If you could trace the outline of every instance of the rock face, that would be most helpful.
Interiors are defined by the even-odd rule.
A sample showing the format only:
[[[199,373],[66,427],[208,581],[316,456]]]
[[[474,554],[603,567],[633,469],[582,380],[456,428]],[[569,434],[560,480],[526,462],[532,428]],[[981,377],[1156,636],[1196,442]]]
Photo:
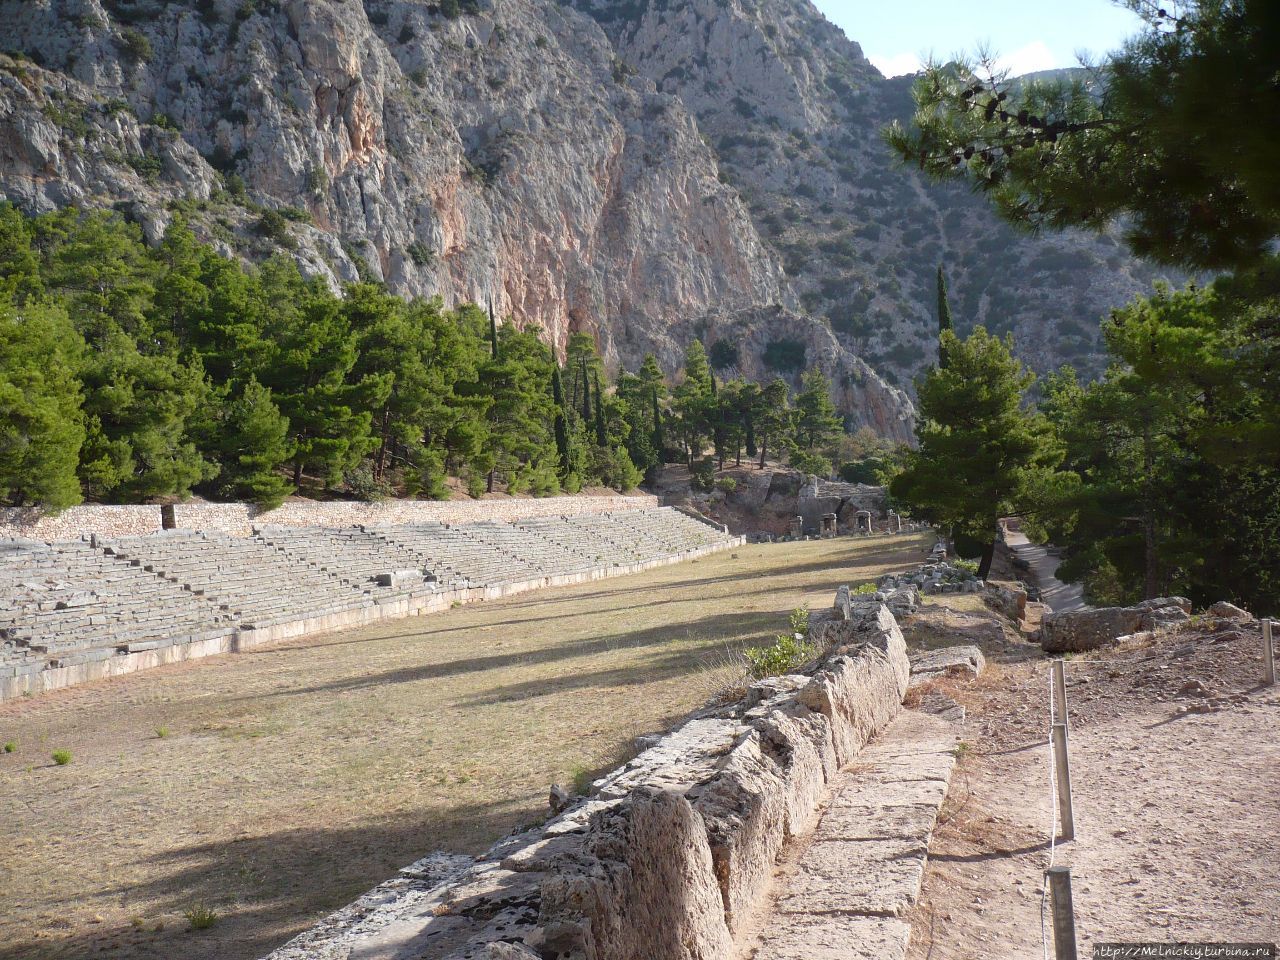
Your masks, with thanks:
[[[1111,308],[1148,289],[1156,272],[1125,254],[1117,239],[1069,232],[1031,242],[994,217],[986,201],[960,186],[936,187],[899,166],[879,137],[881,128],[891,120],[911,117],[910,77],[885,80],[854,44],[807,0],[692,0],[677,5],[658,0],[578,0],[605,28],[623,60],[685,103],[716,150],[723,178],[738,187],[763,238],[779,253],[803,307],[828,318],[837,335],[884,373],[903,383],[936,360],[936,267],[946,264],[953,310],[962,331],[979,322],[995,332],[1014,331],[1020,355],[1038,370],[1051,370],[1065,362],[1096,374],[1104,357],[1098,322]]]
[[[1022,354],[1043,369],[1068,359],[1087,369],[1098,359],[1097,316],[1142,289],[1150,276],[1109,241],[1066,236],[1037,242],[1016,237],[964,191],[932,189],[894,165],[878,137],[882,124],[907,110],[904,82],[886,80],[805,0],[698,0],[682,5],[581,0],[583,10],[545,0],[470,0],[460,17],[408,0],[202,0],[193,6],[145,0],[0,0],[6,55],[0,55],[0,195],[34,211],[69,204],[123,209],[155,240],[178,213],[225,251],[256,260],[283,250],[330,283],[377,278],[399,293],[488,302],[523,326],[538,325],[559,346],[576,330],[592,333],[609,360],[632,366],[651,349],[671,371],[691,338],[732,348],[721,372],[761,379],[817,366],[832,378],[834,399],[852,422],[899,440],[911,437],[912,404],[875,371],[899,381],[933,361],[933,270],[946,259],[959,321],[1017,330]],[[288,216],[284,230],[261,223],[264,208]],[[802,363],[779,362],[779,345]]]
[[[802,342],[808,363],[831,375],[837,400],[853,421],[902,440],[911,436],[911,404],[836,339],[824,322],[804,316],[775,255],[760,239],[736,189],[720,181],[714,155],[682,104],[618,62],[608,39],[592,19],[547,0],[478,1],[473,13],[450,19],[433,6],[390,0],[290,0],[244,4],[212,0],[197,5],[87,0],[68,10],[63,0],[0,3],[7,47],[22,58],[0,56],[0,194],[35,212],[63,205],[123,206],[155,240],[178,212],[227,252],[258,259],[285,247],[307,271],[336,283],[362,277],[384,281],[396,292],[486,303],[523,326],[539,325],[561,347],[573,331],[593,333],[606,357],[634,366],[649,349],[671,370],[691,338],[731,338],[740,345],[742,373],[764,378],[763,348],[783,336]],[[284,234],[260,235],[263,208],[283,211],[291,221]]]

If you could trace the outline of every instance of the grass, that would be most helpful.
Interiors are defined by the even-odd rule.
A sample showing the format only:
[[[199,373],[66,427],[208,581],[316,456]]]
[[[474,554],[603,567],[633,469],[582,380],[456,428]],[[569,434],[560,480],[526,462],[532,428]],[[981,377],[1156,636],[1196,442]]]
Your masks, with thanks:
[[[52,694],[0,703],[0,720],[19,743],[57,745],[75,754],[74,777],[48,764],[6,768],[0,776],[0,886],[5,889],[0,941],[24,960],[110,955],[116,960],[179,956],[186,960],[254,960],[431,850],[480,852],[501,835],[546,816],[548,786],[575,772],[599,775],[633,752],[636,736],[663,729],[710,699],[734,694],[745,680],[742,649],[772,642],[797,606],[826,607],[840,584],[857,584],[920,562],[925,541],[905,538],[753,545],[628,577],[548,590],[240,653],[177,664]],[[218,904],[219,920],[199,936],[188,934],[185,913],[194,904]],[[168,725],[183,730],[181,763],[158,730]]]
[[[64,766],[70,763],[72,759],[72,755],[70,751],[62,749],[52,751],[51,757],[54,763],[59,766]]]
[[[214,926],[220,918],[217,912],[203,904],[196,904],[185,910],[183,914],[192,931],[206,930]]]

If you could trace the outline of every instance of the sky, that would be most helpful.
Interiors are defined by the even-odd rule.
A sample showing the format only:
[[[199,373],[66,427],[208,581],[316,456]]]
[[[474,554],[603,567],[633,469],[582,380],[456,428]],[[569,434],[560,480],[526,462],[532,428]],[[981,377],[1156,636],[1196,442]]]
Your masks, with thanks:
[[[842,28],[850,39],[860,44],[866,57],[888,77],[914,72],[931,52],[942,59],[961,52],[973,53],[984,42],[1014,75],[1047,69],[1078,65],[1077,52],[1084,50],[1099,55],[1118,46],[1123,39],[1137,30],[1139,18],[1110,0],[985,0],[976,4],[953,0],[813,0],[827,18]]]

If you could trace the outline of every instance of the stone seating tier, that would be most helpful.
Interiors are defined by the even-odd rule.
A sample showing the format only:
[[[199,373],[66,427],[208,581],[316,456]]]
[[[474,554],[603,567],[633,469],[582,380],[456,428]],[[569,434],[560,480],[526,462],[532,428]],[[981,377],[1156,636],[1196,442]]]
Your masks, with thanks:
[[[729,540],[725,535],[670,508],[648,508],[580,516],[551,516],[458,524],[426,521],[408,525],[355,527],[261,527],[245,538],[212,531],[173,530],[145,536],[54,542],[0,539],[0,680],[31,675],[47,669],[232,635],[235,631],[346,614],[389,602],[422,600],[444,590],[545,583],[551,578],[654,561]]]

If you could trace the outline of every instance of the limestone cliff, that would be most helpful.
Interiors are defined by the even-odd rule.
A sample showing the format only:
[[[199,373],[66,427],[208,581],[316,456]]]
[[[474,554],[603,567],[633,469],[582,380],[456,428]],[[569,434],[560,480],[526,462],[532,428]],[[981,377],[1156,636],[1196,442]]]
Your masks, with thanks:
[[[1013,331],[1020,356],[1042,372],[1068,362],[1087,373],[1098,373],[1103,360],[1098,321],[1108,310],[1147,290],[1158,271],[1128,255],[1114,238],[1072,233],[1035,238],[1019,235],[993,215],[986,200],[959,188],[933,186],[897,164],[879,134],[890,119],[910,117],[909,77],[886,81],[844,34],[821,16],[809,0],[577,0],[606,29],[624,62],[653,79],[659,90],[680,97],[716,150],[723,177],[738,186],[764,239],[778,252],[805,311],[827,317],[840,342],[866,358],[878,371],[903,384],[936,358],[935,268],[943,262],[948,270],[953,312],[961,332],[979,323],[994,331]]]
[[[632,367],[650,349],[673,371],[693,336],[712,348],[722,375],[795,377],[804,365],[824,368],[850,421],[902,440],[911,434],[911,403],[880,377],[903,384],[933,358],[933,270],[948,261],[957,322],[1015,330],[1023,355],[1042,370],[1065,360],[1096,371],[1099,315],[1143,288],[1151,274],[1104,238],[1017,238],[973,196],[927,186],[893,164],[878,136],[882,124],[908,108],[904,81],[886,81],[807,0],[577,0],[583,9],[546,0],[447,0],[439,5],[395,0],[0,0],[0,194],[33,211],[69,204],[121,208],[156,239],[178,213],[228,253],[256,260],[284,250],[334,285],[362,277],[385,281],[395,292],[483,302],[562,346],[572,331],[592,332],[609,360]]]
[[[910,402],[835,340],[823,322],[803,316],[775,254],[760,240],[736,189],[719,181],[715,159],[683,105],[619,63],[605,34],[589,17],[546,0],[484,0],[453,18],[434,6],[392,0],[200,0],[195,4],[89,0],[7,0],[0,9],[9,57],[0,57],[0,194],[36,211],[66,204],[122,207],[154,238],[179,211],[227,252],[258,258],[288,248],[308,272],[337,282],[372,276],[398,292],[488,302],[523,326],[538,325],[560,346],[572,331],[592,331],[608,358],[632,365],[651,349],[673,370],[690,335],[729,324],[747,343],[794,337],[838,383],[842,406],[855,422],[903,439],[910,435]],[[758,350],[742,353],[742,373],[765,377]]]

